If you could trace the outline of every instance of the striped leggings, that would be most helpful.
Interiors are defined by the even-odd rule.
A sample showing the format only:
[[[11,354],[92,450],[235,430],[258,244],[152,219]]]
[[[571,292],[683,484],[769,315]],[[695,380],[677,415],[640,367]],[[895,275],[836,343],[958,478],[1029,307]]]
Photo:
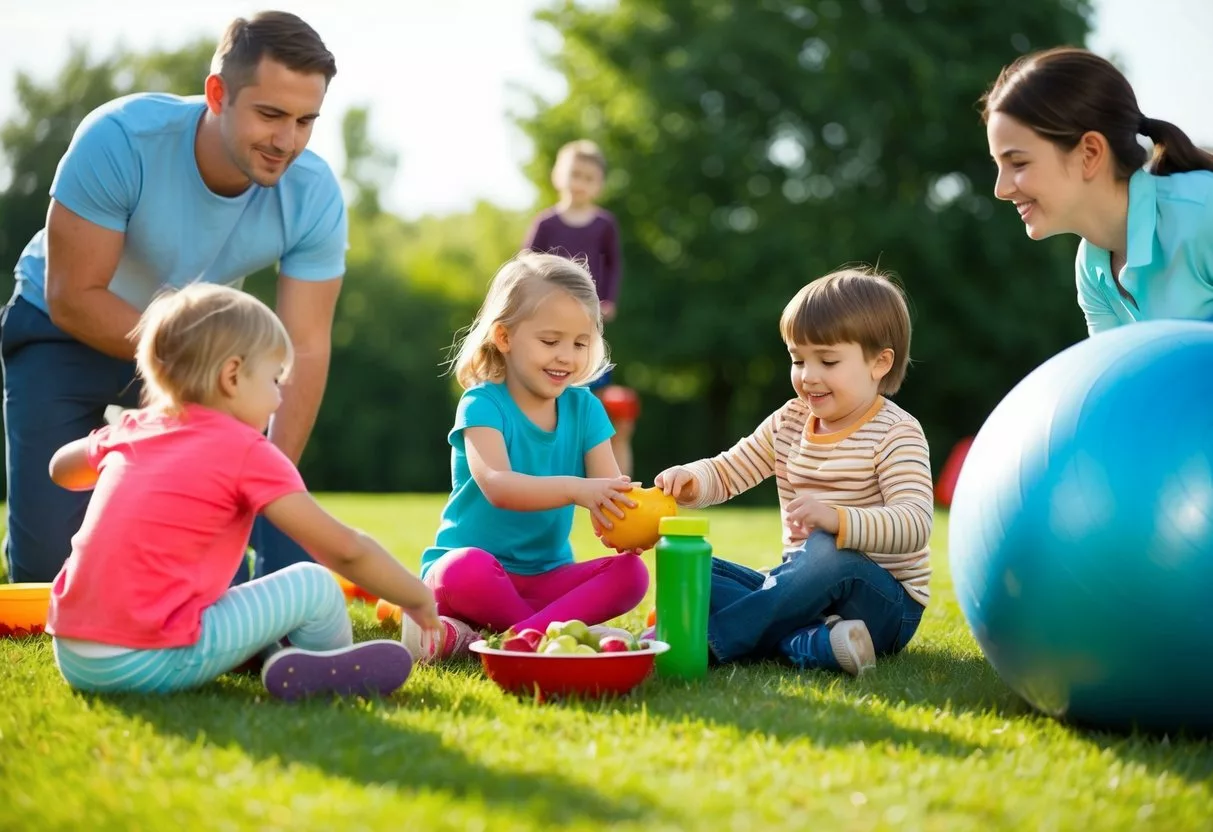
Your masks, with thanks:
[[[61,674],[71,687],[84,691],[111,692],[168,693],[204,685],[287,637],[294,647],[316,651],[331,650],[352,645],[352,629],[344,595],[328,570],[314,563],[297,563],[264,577],[230,588],[217,602],[203,611],[200,638],[194,645],[175,648],[134,650],[108,657],[83,656],[55,640],[54,652]]]

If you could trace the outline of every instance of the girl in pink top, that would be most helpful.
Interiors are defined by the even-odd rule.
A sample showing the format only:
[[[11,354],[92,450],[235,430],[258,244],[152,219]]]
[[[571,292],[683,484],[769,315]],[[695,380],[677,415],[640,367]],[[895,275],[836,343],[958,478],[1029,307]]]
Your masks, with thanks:
[[[221,285],[196,284],[154,300],[138,324],[137,367],[143,382],[145,407],[60,449],[51,460],[50,477],[63,488],[94,491],[70,556],[54,582],[47,627],[60,671],[70,685],[81,690],[165,693],[200,686],[260,654],[268,654],[261,676],[270,693],[286,700],[318,692],[387,694],[404,683],[412,668],[412,655],[397,641],[354,642],[344,596],[326,566],[402,608],[427,634],[439,627],[433,593],[370,537],[337,521],[312,499],[293,463],[263,435],[281,400],[278,384],[292,362],[292,348],[284,326],[267,306],[244,292]],[[253,521],[261,513],[324,564],[300,563],[234,588],[229,583],[246,552]]]

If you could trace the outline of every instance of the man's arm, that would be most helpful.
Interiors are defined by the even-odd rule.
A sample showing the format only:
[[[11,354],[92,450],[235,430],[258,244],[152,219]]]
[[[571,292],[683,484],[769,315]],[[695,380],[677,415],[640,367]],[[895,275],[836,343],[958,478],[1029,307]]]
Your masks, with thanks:
[[[111,292],[109,287],[122,255],[125,236],[123,232],[107,229],[83,218],[52,199],[47,220],[45,295],[49,316],[56,326],[83,343],[113,357],[129,361],[134,359],[135,344],[130,336],[140,317],[138,310]]]
[[[321,281],[300,280],[280,275],[277,290],[277,313],[290,335],[295,354],[292,370],[282,389],[283,403],[270,423],[269,438],[293,463],[298,464],[315,423],[326,385],[331,355],[331,332],[335,309],[342,283],[340,278]]]

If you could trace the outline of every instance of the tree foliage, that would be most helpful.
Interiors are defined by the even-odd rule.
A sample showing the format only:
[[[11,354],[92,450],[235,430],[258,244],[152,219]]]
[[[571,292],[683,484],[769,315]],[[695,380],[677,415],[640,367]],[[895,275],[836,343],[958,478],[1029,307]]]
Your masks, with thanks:
[[[572,137],[589,137],[602,145],[609,164],[607,204],[623,227],[625,272],[619,316],[610,336],[622,379],[643,392],[647,415],[638,428],[637,454],[649,476],[664,464],[717,452],[791,395],[776,321],[786,301],[807,281],[848,264],[869,263],[896,274],[911,298],[915,321],[911,371],[898,400],[923,422],[939,463],[955,438],[975,431],[1003,394],[1038,363],[1084,334],[1071,282],[1074,239],[1036,243],[1027,240],[1015,212],[992,199],[993,171],[976,102],[1002,66],[1027,49],[1084,41],[1088,4],[1043,0],[991,5],[980,0],[883,0],[796,2],[789,0],[622,0],[612,4],[560,3],[538,14],[564,38],[550,62],[566,79],[568,95],[557,103],[534,99],[535,109],[518,120],[538,149],[529,175],[549,199],[548,172],[557,148]]]

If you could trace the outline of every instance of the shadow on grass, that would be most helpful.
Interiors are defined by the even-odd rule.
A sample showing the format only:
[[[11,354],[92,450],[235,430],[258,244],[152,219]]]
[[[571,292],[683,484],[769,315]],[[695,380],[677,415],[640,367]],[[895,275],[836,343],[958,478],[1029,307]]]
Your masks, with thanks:
[[[1009,686],[1000,679],[990,664],[982,656],[958,655],[954,652],[920,647],[879,661],[875,670],[865,675],[857,682],[886,698],[912,705],[975,715],[989,715],[1006,718],[1021,718],[1034,712]]]
[[[99,703],[146,723],[165,736],[176,735],[189,744],[202,740],[214,747],[237,746],[251,758],[306,766],[356,784],[394,788],[406,793],[423,792],[444,793],[458,799],[480,799],[491,809],[511,807],[541,828],[579,823],[600,826],[627,821],[662,822],[662,811],[638,795],[625,795],[616,801],[557,774],[530,771],[510,772],[484,766],[448,743],[438,734],[393,722],[389,717],[399,700],[372,703],[353,699],[337,705],[327,699],[291,704],[263,700],[256,702],[214,684],[196,691],[164,697],[81,694],[82,700]],[[428,691],[425,696],[427,706],[434,704]]]
[[[598,700],[573,697],[548,700],[542,707],[565,707],[591,711],[620,710],[678,725],[701,723],[708,727],[732,727],[744,734],[753,733],[784,741],[807,740],[820,747],[883,743],[916,748],[926,753],[942,756],[966,757],[982,746],[945,733],[898,724],[884,709],[873,707],[866,694],[888,695],[831,674],[807,674],[770,662],[714,667],[704,680],[690,684],[654,678],[629,696]],[[838,685],[858,685],[849,692],[835,692]],[[800,692],[786,687],[785,682],[804,686]]]

